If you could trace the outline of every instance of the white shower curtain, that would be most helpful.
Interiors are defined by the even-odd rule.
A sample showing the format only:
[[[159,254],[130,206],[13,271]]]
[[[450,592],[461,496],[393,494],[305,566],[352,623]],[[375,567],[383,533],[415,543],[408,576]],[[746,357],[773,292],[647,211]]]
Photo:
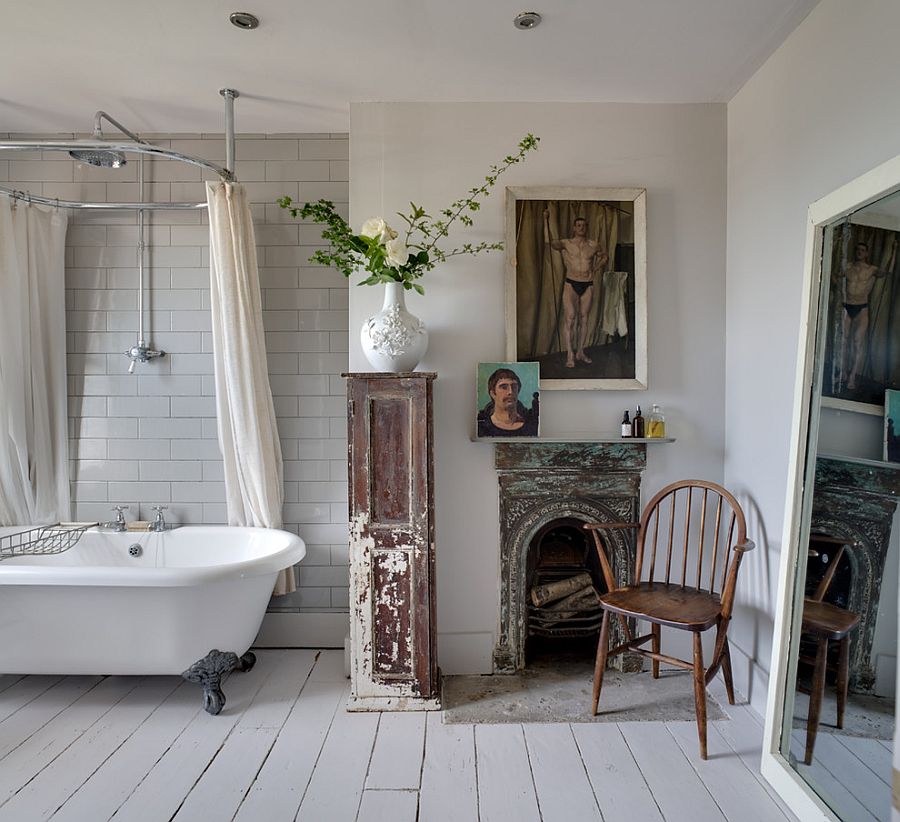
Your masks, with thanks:
[[[210,219],[212,332],[219,442],[223,457],[228,521],[231,526],[282,527],[283,473],[281,450],[268,375],[255,240],[249,206],[243,185],[209,181],[206,185]],[[292,567],[280,572],[275,589],[275,595],[288,593],[296,589]]]
[[[67,216],[57,211],[0,197],[0,525],[49,523],[70,519],[68,468],[65,310],[65,241]]]

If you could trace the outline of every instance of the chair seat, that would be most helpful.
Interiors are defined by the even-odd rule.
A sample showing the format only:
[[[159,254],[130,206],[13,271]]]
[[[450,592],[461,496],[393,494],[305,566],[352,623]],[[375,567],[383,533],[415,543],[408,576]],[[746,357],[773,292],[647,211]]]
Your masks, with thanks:
[[[600,600],[604,608],[615,613],[685,630],[700,631],[706,630],[717,623],[722,607],[719,596],[685,586],[654,582],[645,582],[638,585],[618,589],[601,596]]]
[[[805,599],[803,609],[802,630],[824,636],[830,639],[837,640],[845,636],[858,625],[860,618],[858,614],[828,603]]]

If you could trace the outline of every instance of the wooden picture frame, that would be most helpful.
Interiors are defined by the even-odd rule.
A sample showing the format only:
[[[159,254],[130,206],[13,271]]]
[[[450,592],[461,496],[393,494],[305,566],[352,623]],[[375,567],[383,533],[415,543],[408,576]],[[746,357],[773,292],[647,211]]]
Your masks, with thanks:
[[[539,363],[541,389],[569,389],[644,390],[647,384],[646,189],[638,188],[506,187],[506,306],[507,360]]]

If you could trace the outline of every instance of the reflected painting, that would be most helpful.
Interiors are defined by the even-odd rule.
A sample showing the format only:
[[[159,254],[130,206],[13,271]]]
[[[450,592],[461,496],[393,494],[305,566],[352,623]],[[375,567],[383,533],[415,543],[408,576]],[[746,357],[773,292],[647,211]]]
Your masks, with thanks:
[[[843,222],[834,227],[830,253],[830,271],[827,328],[823,375],[823,396],[860,403],[883,405],[885,389],[900,389],[900,279],[898,275],[900,231],[872,225],[859,224],[857,215],[853,222]]]

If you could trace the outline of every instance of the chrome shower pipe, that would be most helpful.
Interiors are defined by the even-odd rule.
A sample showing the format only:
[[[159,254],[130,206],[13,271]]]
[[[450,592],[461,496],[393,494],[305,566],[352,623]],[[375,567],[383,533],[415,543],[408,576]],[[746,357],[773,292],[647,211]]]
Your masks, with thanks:
[[[146,141],[140,138],[103,110],[95,112],[94,127],[93,133],[95,137],[102,137],[101,121],[104,119],[135,142],[140,144],[149,145]]]
[[[127,373],[134,373],[134,369],[137,362],[145,363],[157,358],[165,356],[167,352],[150,348],[147,344],[144,334],[144,264],[145,250],[144,227],[144,208],[138,208],[138,241],[137,245],[138,255],[138,333],[137,344],[124,353],[131,361]],[[142,206],[144,200],[144,157],[140,154],[139,161],[139,199]]]
[[[235,153],[234,107],[234,100],[240,96],[238,91],[230,88],[222,88],[219,92],[224,99],[226,104],[225,120],[226,142],[226,169],[234,175]]]
[[[144,335],[144,255],[145,251],[144,228],[144,209],[138,209],[138,274],[139,278],[138,285],[138,347],[143,348],[147,346]],[[139,155],[139,200],[142,204],[145,198],[144,191],[144,156]]]

